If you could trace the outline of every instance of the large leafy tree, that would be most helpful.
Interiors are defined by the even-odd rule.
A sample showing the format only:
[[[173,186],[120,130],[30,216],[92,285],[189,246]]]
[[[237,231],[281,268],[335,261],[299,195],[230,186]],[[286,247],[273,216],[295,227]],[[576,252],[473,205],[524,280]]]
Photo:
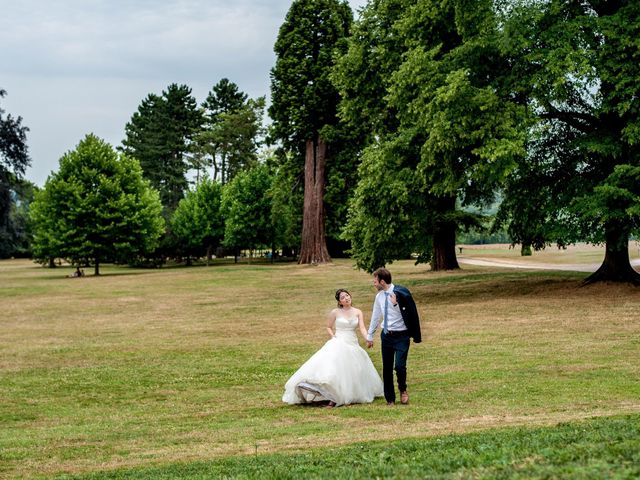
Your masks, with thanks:
[[[107,143],[91,134],[85,137],[74,150],[65,154],[60,160],[59,170],[48,178],[42,191],[38,192],[30,210],[34,228],[33,255],[35,259],[44,263],[53,258],[65,258],[76,265],[94,265],[97,276],[101,263],[112,261],[124,262],[134,260],[137,256],[146,254],[155,248],[164,229],[164,221],[161,215],[162,207],[158,194],[144,178],[138,161],[124,154],[119,154]]]
[[[522,103],[513,93],[507,60],[499,48],[497,18],[491,1],[452,1],[430,0],[379,0],[370,3],[357,23],[348,53],[340,61],[336,80],[343,95],[342,115],[354,126],[358,123],[368,125],[370,143],[363,155],[358,186],[345,235],[352,243],[352,250],[358,266],[370,270],[417,251],[421,262],[430,260],[433,270],[458,268],[455,250],[457,229],[478,225],[478,217],[457,207],[488,204],[518,155],[522,155],[524,143],[522,125],[525,113]]]
[[[538,125],[530,129],[530,137],[526,149],[526,154],[517,160],[517,166],[507,178],[503,186],[503,198],[496,215],[493,227],[494,232],[504,227],[513,245],[520,244],[522,255],[532,255],[532,249],[537,250],[544,249],[553,239],[559,247],[566,247],[571,241],[570,229],[565,214],[557,205],[568,205],[579,193],[578,185],[568,170],[561,176],[557,175],[565,159],[572,156],[569,150],[575,136],[572,131],[559,124],[546,126]],[[549,135],[545,128],[559,129],[555,135]],[[559,219],[565,215],[565,222]]]
[[[191,256],[198,256],[205,254],[209,263],[214,248],[220,245],[224,235],[224,221],[222,217],[220,208],[221,204],[222,188],[220,183],[205,176],[196,186],[194,190],[190,190],[180,202],[171,219],[172,229],[182,252],[190,262]]]
[[[303,220],[299,263],[322,263],[330,261],[326,243],[325,209],[324,200],[327,175],[327,164],[335,160],[338,143],[334,140],[339,134],[337,112],[339,95],[330,78],[337,56],[345,51],[352,20],[352,13],[346,1],[332,0],[294,0],[280,29],[274,49],[276,56],[276,63],[271,73],[272,104],[268,112],[273,120],[272,134],[292,156],[295,161],[296,175],[304,179]]]
[[[141,103],[139,107],[125,127],[126,138],[122,142],[125,152],[139,161],[145,176],[158,191],[167,216],[174,211],[188,187],[186,173],[191,167],[190,150],[194,137],[199,131],[203,122],[202,114],[188,86],[184,85],[171,84],[161,95],[149,94]]]
[[[513,8],[505,24],[505,43],[514,59],[513,67],[521,80],[521,90],[529,96],[532,109],[540,122],[531,133],[531,144],[549,146],[543,151],[535,147],[520,163],[518,169],[510,179],[507,198],[502,214],[515,234],[541,248],[552,241],[562,244],[584,239],[606,245],[605,258],[600,268],[587,281],[620,281],[640,284],[640,276],[630,265],[628,247],[629,235],[638,234],[637,178],[640,155],[640,3],[631,0],[587,1],[552,0],[545,2],[524,1]],[[537,208],[533,210],[521,193],[523,184],[528,184]],[[541,172],[531,182],[525,172]],[[536,223],[543,224],[545,228],[536,230]]]
[[[406,165],[408,159],[415,159],[415,151],[412,145],[389,141],[382,144],[373,144],[365,149],[359,171],[359,183],[350,204],[349,220],[345,230],[345,237],[352,242],[352,254],[357,266],[370,272],[396,259],[407,258],[415,251],[428,252],[431,247],[431,240],[425,230],[433,222],[431,198],[425,195],[421,179],[415,174],[415,170]]]
[[[359,267],[371,271],[393,259],[406,257],[417,248],[416,243],[426,239],[426,235],[420,235],[415,226],[419,224],[419,219],[414,216],[410,219],[404,212],[409,211],[405,202],[420,199],[417,195],[409,194],[418,187],[409,185],[416,178],[408,170],[398,171],[398,155],[403,159],[416,156],[415,147],[399,145],[394,149],[390,143],[385,151],[381,147],[383,139],[393,138],[399,127],[396,108],[385,100],[391,87],[392,73],[402,61],[402,55],[405,50],[404,41],[396,32],[395,25],[402,17],[409,3],[407,0],[375,0],[367,4],[354,24],[347,51],[338,61],[332,77],[341,95],[339,115],[352,131],[369,146],[361,155],[361,163],[356,174],[355,170],[350,174],[356,177],[358,183],[348,209],[348,222],[342,235],[351,243],[351,254]],[[392,182],[389,173],[399,175]]]
[[[291,155],[287,155],[283,149],[275,149],[266,159],[266,164],[270,166],[273,177],[272,184],[268,194],[272,207],[272,218],[275,226],[276,244],[283,249],[283,256],[297,258],[301,242],[302,222],[302,211],[300,207],[303,203],[303,190],[300,186],[301,180],[297,173],[297,168],[291,164],[297,163]]]
[[[5,115],[5,110],[0,107],[0,257],[10,256],[15,251],[16,235],[16,227],[11,220],[11,212],[15,205],[13,194],[30,163],[26,140],[27,127],[22,125],[22,120],[20,116],[14,117],[10,114]],[[6,95],[6,91],[0,88],[0,100]]]
[[[225,220],[224,242],[225,246],[236,251],[247,248],[251,254],[258,248],[267,246],[273,249],[276,237],[272,215],[272,205],[269,193],[272,183],[272,176],[268,166],[264,164],[259,164],[250,169],[239,173],[223,190],[221,209]]]

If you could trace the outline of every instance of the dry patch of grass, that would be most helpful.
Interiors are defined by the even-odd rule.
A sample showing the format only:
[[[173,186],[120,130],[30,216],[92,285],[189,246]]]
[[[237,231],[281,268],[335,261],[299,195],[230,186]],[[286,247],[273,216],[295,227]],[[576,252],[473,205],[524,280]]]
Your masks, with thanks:
[[[387,408],[383,401],[334,409],[285,406],[280,400],[285,380],[325,342],[324,317],[334,305],[333,294],[338,287],[352,291],[356,305],[369,315],[374,292],[369,275],[353,269],[351,262],[340,260],[329,266],[267,265],[236,265],[148,270],[106,267],[101,278],[65,279],[71,269],[44,269],[24,261],[0,261],[0,390],[0,419],[5,427],[0,434],[0,476],[21,477],[208,459],[224,456],[295,450],[371,440],[427,436],[512,425],[542,425],[594,416],[640,412],[640,289],[617,285],[579,286],[584,273],[526,272],[468,266],[457,272],[434,273],[407,260],[390,265],[395,280],[412,288],[423,318],[423,343],[411,347],[409,362],[410,406]],[[369,353],[380,370],[379,341]]]

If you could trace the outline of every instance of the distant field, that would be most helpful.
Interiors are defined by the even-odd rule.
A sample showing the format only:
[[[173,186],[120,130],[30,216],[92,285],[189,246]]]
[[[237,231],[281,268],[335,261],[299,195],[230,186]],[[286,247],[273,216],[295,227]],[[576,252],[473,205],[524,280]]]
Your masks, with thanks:
[[[533,251],[531,256],[521,256],[520,250],[520,246],[511,247],[507,244],[488,244],[484,245],[459,245],[458,248],[462,247],[462,255],[474,257],[487,257],[514,260],[530,263],[567,263],[596,264],[602,262],[605,253],[604,246],[597,246],[586,244],[569,245],[566,249],[562,249],[552,246],[540,251]],[[640,242],[635,241],[631,241],[629,245],[629,251],[630,259],[640,259]]]
[[[580,286],[584,272],[524,271],[465,265],[461,271],[435,273],[408,260],[390,264],[396,282],[412,288],[423,319],[424,343],[412,346],[409,362],[410,405],[387,408],[383,401],[332,409],[286,406],[280,401],[285,380],[325,341],[324,316],[334,306],[333,293],[338,287],[350,289],[368,321],[373,293],[370,277],[346,260],[316,267],[291,264],[232,264],[151,270],[106,266],[101,277],[66,278],[72,268],[47,269],[21,259],[0,262],[0,478],[30,478],[111,473],[111,479],[141,471],[140,477],[195,478],[210,470],[247,478],[260,475],[256,466],[272,464],[298,475],[331,474],[331,465],[323,467],[322,447],[346,448],[333,453],[345,462],[357,447],[379,452],[414,444],[416,451],[430,452],[438,439],[458,445],[494,445],[489,439],[502,435],[515,445],[522,440],[507,427],[545,427],[597,417],[618,416],[611,427],[622,444],[637,429],[640,404],[640,289],[623,285]],[[625,472],[627,457],[611,453],[605,471]],[[351,470],[355,479],[388,473],[387,460],[371,470]],[[492,478],[489,465],[480,470],[450,470],[467,473],[467,478]],[[546,456],[534,447],[520,453],[532,463]],[[512,255],[508,248],[482,247],[482,255]],[[573,255],[591,263],[599,252],[577,249]],[[531,434],[540,441],[554,437],[553,429]],[[370,353],[376,367],[381,368],[378,343]],[[566,252],[548,252],[544,262],[553,262]],[[411,452],[398,455],[399,462],[411,462]],[[561,455],[561,440],[548,447]],[[452,446],[447,455],[466,455]],[[596,440],[579,448],[595,450]]]

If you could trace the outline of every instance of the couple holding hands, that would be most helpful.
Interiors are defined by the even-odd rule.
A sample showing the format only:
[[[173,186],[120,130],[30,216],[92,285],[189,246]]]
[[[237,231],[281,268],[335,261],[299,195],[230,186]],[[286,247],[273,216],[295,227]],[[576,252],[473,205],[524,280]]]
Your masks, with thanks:
[[[395,405],[396,395],[394,383],[394,368],[402,405],[409,402],[406,379],[406,364],[411,338],[416,343],[422,342],[417,308],[409,290],[402,286],[393,284],[391,274],[386,268],[379,268],[373,274],[373,284],[378,292],[375,298],[369,331],[365,327],[362,311],[352,306],[352,298],[348,291],[340,288],[336,293],[337,307],[330,313],[327,325],[330,340],[294,373],[286,383],[283,401],[290,404],[325,402],[330,407],[356,403],[370,403],[377,397],[384,395],[388,405]],[[383,383],[366,351],[359,346],[356,330],[360,331],[370,349],[373,345],[373,335],[382,321],[381,341],[383,372]]]

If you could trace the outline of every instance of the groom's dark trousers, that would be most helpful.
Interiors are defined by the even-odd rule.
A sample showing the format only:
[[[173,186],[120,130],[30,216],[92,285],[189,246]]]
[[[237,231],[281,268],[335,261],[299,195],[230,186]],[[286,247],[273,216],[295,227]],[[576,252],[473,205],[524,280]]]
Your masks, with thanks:
[[[407,390],[406,377],[406,366],[410,342],[409,331],[397,332],[390,331],[386,334],[382,331],[381,338],[381,345],[383,370],[384,395],[387,402],[395,402],[394,373],[394,362],[398,387],[400,392]]]

